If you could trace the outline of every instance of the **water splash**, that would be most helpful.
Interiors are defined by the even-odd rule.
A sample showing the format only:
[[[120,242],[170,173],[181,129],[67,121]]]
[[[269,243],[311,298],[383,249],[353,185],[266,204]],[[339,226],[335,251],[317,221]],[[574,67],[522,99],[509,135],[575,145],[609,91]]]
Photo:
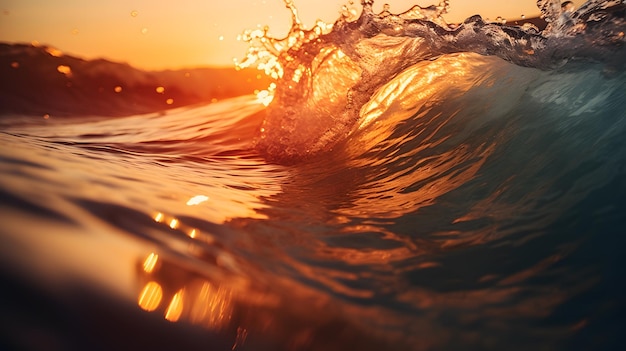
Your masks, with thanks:
[[[589,1],[574,12],[561,12],[560,1],[540,0],[536,2],[549,26],[543,32],[530,25],[507,25],[503,22],[489,23],[474,15],[458,25],[446,23],[444,16],[450,7],[449,0],[428,7],[414,6],[404,12],[394,15],[386,5],[378,15],[373,10],[373,0],[361,0],[362,11],[358,18],[352,3],[343,7],[339,18],[332,25],[318,20],[312,28],[306,29],[300,20],[293,1],[285,0],[285,5],[291,14],[291,29],[285,38],[279,39],[269,36],[269,27],[245,32],[241,38],[250,44],[245,60],[237,64],[239,68],[255,66],[277,81],[276,85],[265,93],[265,101],[271,96],[266,116],[256,141],[257,149],[270,160],[283,163],[295,162],[331,150],[338,141],[344,139],[353,132],[358,124],[360,109],[382,85],[409,67],[425,60],[433,60],[442,55],[466,52],[497,56],[514,64],[542,69],[555,69],[569,60],[582,58],[620,65],[626,62],[623,47],[626,28],[623,1]]]

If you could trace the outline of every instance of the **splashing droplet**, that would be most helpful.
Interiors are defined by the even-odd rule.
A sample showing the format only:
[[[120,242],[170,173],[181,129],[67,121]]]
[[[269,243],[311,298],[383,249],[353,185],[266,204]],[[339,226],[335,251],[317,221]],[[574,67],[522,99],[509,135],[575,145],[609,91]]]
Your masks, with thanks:
[[[204,195],[196,195],[187,201],[186,205],[191,206],[198,205],[209,200],[209,197]]]
[[[54,57],[61,57],[63,56],[63,52],[55,48],[49,47],[45,48],[45,50],[48,54]]]
[[[57,71],[63,74],[68,77],[71,77],[72,73],[71,69],[69,66],[65,65],[60,65],[57,67]]]
[[[169,225],[171,229],[177,229],[179,224],[179,223],[178,219],[174,218],[170,221]]]

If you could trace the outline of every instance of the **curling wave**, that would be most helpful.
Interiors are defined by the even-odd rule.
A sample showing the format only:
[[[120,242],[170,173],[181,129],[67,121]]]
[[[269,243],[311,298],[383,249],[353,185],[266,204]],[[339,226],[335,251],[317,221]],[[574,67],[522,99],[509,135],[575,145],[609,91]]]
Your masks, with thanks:
[[[549,26],[540,32],[535,26],[526,24],[520,26],[486,22],[478,15],[469,18],[459,25],[448,24],[443,17],[449,7],[448,0],[429,7],[416,6],[400,14],[390,13],[387,8],[377,14],[372,10],[373,0],[362,0],[362,13],[356,20],[352,17],[356,11],[344,9],[342,16],[332,25],[320,22],[310,29],[303,28],[292,0],[285,3],[292,14],[292,27],[287,37],[280,39],[269,37],[267,30],[247,33],[245,39],[252,43],[247,58],[239,65],[243,67],[255,64],[277,79],[273,99],[256,141],[257,149],[272,161],[284,163],[295,162],[331,150],[337,142],[347,137],[366,119],[362,108],[380,88],[412,66],[447,55],[466,52],[498,57],[516,65],[544,70],[553,70],[572,60],[583,60],[605,63],[605,72],[619,72],[626,61],[626,52],[623,48],[626,25],[623,1],[589,1],[574,12],[562,12],[558,1],[539,0],[537,4]]]

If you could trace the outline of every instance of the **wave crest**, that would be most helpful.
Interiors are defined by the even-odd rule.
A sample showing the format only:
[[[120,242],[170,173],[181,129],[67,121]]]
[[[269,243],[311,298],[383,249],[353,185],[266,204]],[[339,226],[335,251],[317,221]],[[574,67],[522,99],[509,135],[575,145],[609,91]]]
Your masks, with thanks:
[[[256,65],[277,79],[273,100],[266,111],[266,116],[256,141],[257,149],[270,160],[283,163],[295,162],[333,149],[336,143],[352,133],[361,118],[359,111],[377,90],[409,67],[426,60],[433,60],[442,55],[465,52],[496,56],[517,65],[545,70],[560,67],[571,58],[605,62],[615,70],[623,68],[626,56],[624,48],[626,25],[623,1],[589,1],[574,12],[561,12],[560,1],[539,0],[537,4],[549,26],[541,32],[532,26],[514,26],[486,22],[478,15],[469,18],[459,25],[447,24],[443,17],[448,8],[448,1],[424,8],[416,6],[400,14],[391,14],[386,7],[380,14],[373,13],[372,0],[361,0],[362,13],[355,21],[351,16],[355,11],[344,11],[339,19],[332,25],[319,22],[311,29],[303,29],[292,1],[284,1],[292,14],[292,27],[287,37],[279,39],[269,37],[266,30],[243,38],[251,43],[247,58],[240,66]]]

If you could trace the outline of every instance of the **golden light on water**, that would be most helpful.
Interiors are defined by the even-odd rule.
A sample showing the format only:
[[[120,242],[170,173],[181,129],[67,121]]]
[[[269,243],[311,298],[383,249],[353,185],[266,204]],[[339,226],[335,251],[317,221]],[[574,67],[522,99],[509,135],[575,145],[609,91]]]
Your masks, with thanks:
[[[186,204],[187,206],[191,206],[198,205],[209,200],[209,197],[204,195],[196,195],[188,200]]]
[[[165,92],[165,88],[162,86],[160,86],[156,88],[155,91],[160,94],[163,94]]]
[[[181,289],[173,296],[169,305],[166,310],[165,315],[165,319],[171,322],[177,322],[180,318],[183,312],[183,301],[184,291],[185,290]]]
[[[163,290],[160,284],[153,281],[149,281],[144,287],[140,293],[138,299],[138,305],[143,309],[150,312],[156,310],[159,306],[163,297]]]
[[[70,1],[55,2],[39,0],[5,2],[11,13],[3,17],[0,41],[17,42],[31,42],[34,38],[85,58],[109,57],[116,61],[128,62],[133,66],[148,69],[163,69],[211,65],[228,66],[234,57],[241,58],[247,47],[234,39],[244,30],[257,25],[268,25],[277,37],[285,37],[289,28],[289,14],[281,0],[256,1],[244,0],[234,0],[222,2],[193,0],[182,2],[140,2],[133,5],[127,1],[87,2],[80,6],[73,6]],[[523,13],[529,18],[539,14],[535,1],[461,0],[452,0],[450,11],[445,17],[449,23],[458,23],[470,16],[479,14],[486,18],[519,18]],[[332,0],[306,1],[295,1],[303,27],[314,27],[318,18],[329,26],[342,16],[350,21],[357,18],[361,8],[359,1]],[[417,3],[426,6],[441,2],[436,0],[425,1],[388,0],[374,2],[374,12],[381,12],[385,3],[389,3],[391,12],[401,14]],[[573,0],[578,7],[584,0]]]
[[[186,233],[191,238],[196,240],[199,236],[200,232],[195,228],[189,226],[182,222],[176,217],[167,216],[161,212],[157,212],[153,218],[155,222],[164,224],[171,229],[175,230],[179,230]],[[144,265],[150,265],[154,259],[154,261],[158,260],[158,255],[153,253],[146,258]],[[207,236],[202,239],[211,241],[210,236]],[[149,273],[151,272],[145,271]]]
[[[70,77],[72,74],[71,68],[69,66],[65,65],[60,65],[57,67],[57,71],[65,75],[66,76]]]
[[[211,329],[216,330],[223,328],[230,322],[232,313],[232,306],[231,302],[232,296],[231,291],[206,281],[201,286],[201,287],[192,303],[194,308],[190,311],[189,319],[192,323],[205,325]]]
[[[139,293],[137,301],[140,308],[148,312],[158,311],[162,314],[163,318],[171,322],[176,322],[184,320],[215,331],[223,330],[230,326],[233,312],[233,290],[229,287],[209,281],[202,277],[190,273],[186,268],[166,259],[161,259],[159,255],[153,252],[149,254],[143,262],[139,275],[147,278],[144,286]],[[158,271],[155,268],[157,260],[162,262]],[[176,293],[166,293],[175,291]]]
[[[178,228],[179,223],[178,219],[175,218],[171,219],[171,220],[169,224],[170,228],[174,229]]]
[[[158,261],[158,255],[154,253],[151,253],[146,259],[143,264],[143,268],[146,273],[150,273],[153,272],[156,265]]]

